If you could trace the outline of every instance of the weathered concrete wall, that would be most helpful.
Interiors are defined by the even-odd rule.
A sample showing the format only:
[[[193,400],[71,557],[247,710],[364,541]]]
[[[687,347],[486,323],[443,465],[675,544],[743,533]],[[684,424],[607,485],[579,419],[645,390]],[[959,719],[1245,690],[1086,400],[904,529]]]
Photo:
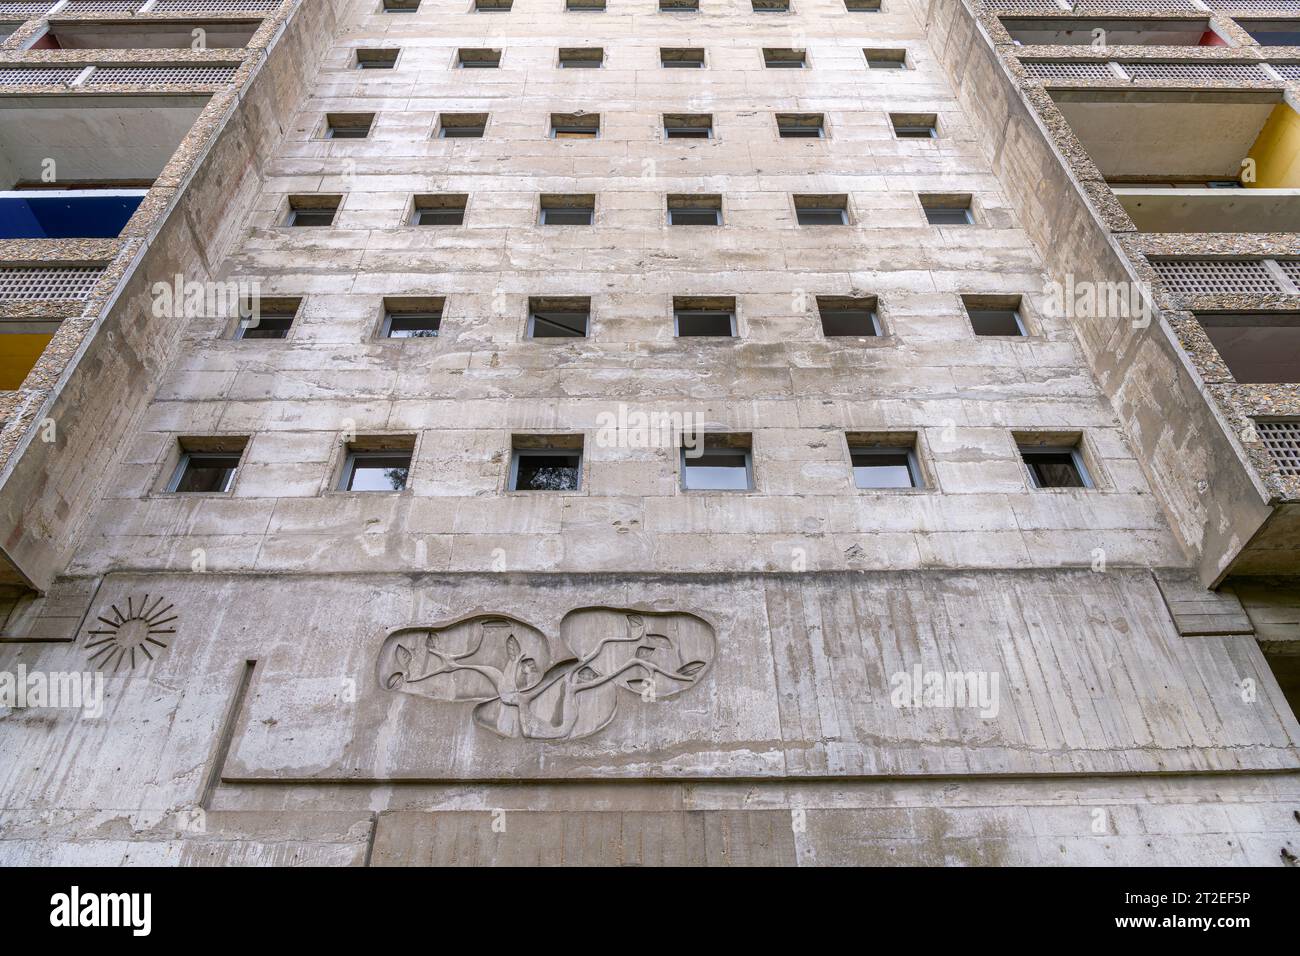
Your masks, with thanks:
[[[1180,638],[1149,572],[1044,572],[693,576],[609,575],[296,577],[197,575],[109,575],[90,604],[84,633],[106,630],[100,620],[162,599],[174,619],[164,647],[108,668],[106,706],[98,719],[66,710],[13,710],[0,718],[1,860],[71,860],[78,849],[95,860],[281,862],[289,859],[360,863],[374,810],[551,810],[568,819],[537,826],[522,812],[517,845],[476,830],[481,818],[380,818],[372,862],[419,861],[429,838],[407,834],[442,826],[434,858],[521,860],[529,853],[563,854],[573,833],[614,824],[614,817],[584,818],[577,808],[646,813],[665,831],[665,859],[715,857],[692,837],[693,827],[762,828],[774,838],[745,842],[731,859],[814,862],[1267,862],[1298,839],[1286,819],[1300,783],[1300,732],[1251,636]],[[652,701],[621,687],[606,724],[585,735],[549,740],[495,732],[474,720],[484,694],[452,700],[403,693],[386,680],[385,635],[404,625],[442,625],[477,610],[518,619],[511,633],[544,666],[529,627],[557,646],[550,664],[590,646],[572,622],[593,607],[630,608],[681,648],[684,631],[670,619],[686,611],[710,625],[712,643],[696,646],[706,665],[689,684]],[[896,706],[894,675],[916,669],[997,675],[996,713],[982,717],[976,706]],[[0,671],[82,671],[102,637],[3,648]],[[689,809],[731,812],[693,821],[662,818]],[[806,835],[791,829],[790,811],[808,808]],[[620,637],[622,613],[596,622]],[[110,639],[129,645],[133,631],[124,625]],[[1015,782],[1028,774],[1047,774],[1057,782]],[[1093,830],[1096,807],[1105,808],[1105,828]],[[545,715],[561,725],[568,702]],[[407,679],[418,680],[421,664],[407,661]],[[477,833],[474,850],[453,849]]]
[[[1124,319],[1079,317],[1071,321],[1087,363],[1123,423],[1124,433],[1136,446],[1143,471],[1178,538],[1198,566],[1204,584],[1217,584],[1271,513],[1269,497],[1246,463],[1246,456],[1162,312],[1146,327]],[[1065,128],[1069,128],[1042,89],[1019,89],[966,0],[932,0],[927,7],[927,39],[954,86],[958,100],[970,116],[1002,187],[1008,191],[1029,237],[1045,258],[1050,279],[1056,281],[1130,283],[1138,280],[1095,206],[1113,201],[1103,183],[1077,181],[1038,112],[1053,116]]]
[[[739,1],[689,16],[424,11],[395,17],[354,9],[265,176],[219,276],[259,278],[264,294],[304,300],[286,341],[232,341],[227,320],[194,317],[60,585],[59,614],[35,612],[43,642],[0,644],[0,673],[106,670],[107,705],[98,719],[48,707],[0,714],[0,861],[176,862],[1273,863],[1298,840],[1291,813],[1300,790],[1300,730],[1248,629],[1182,636],[1151,569],[1185,569],[1186,557],[1069,325],[1042,309],[1043,265],[906,2],[857,18],[831,0],[808,0],[794,18],[757,16]],[[757,490],[737,495],[681,492],[674,449],[598,445],[597,417],[620,406],[701,414],[711,429],[752,432]],[[511,434],[583,432],[587,462],[579,493],[506,492]],[[852,487],[845,431],[916,430],[926,490],[865,492]],[[400,494],[333,492],[347,433],[415,436],[412,480]],[[1081,432],[1095,490],[1031,491],[1011,436],[1014,431]],[[181,496],[161,492],[183,437],[249,438],[231,493]],[[849,345],[821,337],[812,295],[878,294],[887,336]],[[574,344],[524,338],[528,295],[591,295],[592,337]],[[735,295],[741,338],[713,343],[672,338],[672,295]],[[1018,341],[975,338],[960,305],[960,293],[1022,294],[1031,335]],[[383,296],[446,296],[438,339],[377,341]],[[892,699],[915,670],[970,675],[997,706]],[[596,226],[545,229],[535,223],[539,193],[597,193]],[[666,227],[666,195],[721,192],[727,224],[715,230]],[[469,193],[464,227],[417,229],[403,224],[414,193]],[[855,224],[822,230],[794,225],[791,193],[848,193]],[[334,227],[290,230],[278,225],[290,194],[342,194]],[[972,193],[977,226],[925,225],[917,192]],[[712,112],[716,142],[660,143],[661,114]],[[603,137],[586,142],[547,139],[549,112],[600,111]],[[432,140],[441,111],[490,112],[485,140]],[[825,112],[828,140],[778,140],[772,112]],[[558,71],[554,51],[575,33],[607,52],[603,70]],[[320,139],[325,112],[376,112],[369,140]],[[797,21],[812,70],[764,72],[759,48],[788,46]],[[895,140],[888,112],[936,113],[938,141]],[[707,46],[709,70],[662,71],[659,46]],[[503,47],[499,71],[449,70],[456,47]],[[349,70],[354,49],[401,46],[397,71]],[[912,71],[866,71],[865,46],[906,46]]]
[[[337,2],[306,4],[290,19],[249,85],[237,93],[215,95],[157,182],[148,202],[166,207],[183,191],[185,199],[148,233],[129,237],[127,246],[138,255],[100,316],[84,320],[91,326],[78,335],[75,357],[68,362],[36,422],[52,421],[52,428],[31,426],[15,453],[6,461],[0,489],[0,538],[5,556],[31,585],[44,591],[66,567],[80,533],[109,476],[129,445],[131,435],[176,353],[185,328],[184,318],[155,313],[151,288],[156,281],[171,285],[178,274],[188,282],[205,282],[214,277],[213,264],[223,258],[260,185],[263,166],[301,102],[327,39],[333,33]]]
[[[1091,566],[1100,550],[1111,565],[1178,564],[1184,559],[1113,413],[1088,373],[1068,323],[1043,314],[1042,267],[906,4],[874,15],[847,14],[838,0],[802,4],[797,18],[754,15],[740,0],[696,15],[654,16],[650,33],[633,17],[523,9],[502,16],[442,11],[393,16],[360,9],[329,55],[291,134],[271,159],[249,225],[223,274],[260,279],[264,294],[303,299],[286,341],[233,341],[228,320],[195,318],[74,563],[74,572],[188,568],[201,548],[211,570],[274,572],[472,570],[766,570],[868,568]],[[682,493],[675,447],[601,447],[597,424],[619,410],[697,415],[709,429],[753,434],[756,489],[752,494]],[[586,460],[581,492],[561,495],[507,493],[511,433],[582,433]],[[916,430],[928,490],[862,492],[853,487],[845,431]],[[347,431],[416,436],[411,483],[400,495],[335,492]],[[1011,430],[1081,430],[1098,489],[1030,491]],[[180,436],[248,436],[241,472],[227,496],[162,495]],[[529,295],[590,295],[592,335],[579,343],[523,337]],[[740,337],[725,342],[673,338],[673,295],[735,295]],[[886,336],[860,343],[822,337],[815,295],[878,294]],[[960,293],[1023,294],[1031,335],[1018,340],[975,337],[960,303]],[[437,339],[377,340],[384,296],[445,296],[443,326]],[[847,193],[855,222],[850,228],[800,228],[793,220],[792,193]],[[722,228],[668,228],[667,194],[722,192]],[[538,226],[540,193],[596,193],[595,227]],[[414,194],[468,193],[464,227],[406,226]],[[978,226],[938,228],[924,222],[918,191],[973,194]],[[282,227],[289,194],[342,194],[336,225],[325,230]],[[661,115],[671,111],[712,112],[716,140],[661,142]],[[548,115],[577,109],[601,113],[601,139],[559,142],[548,137]],[[824,112],[830,136],[816,141],[777,138],[775,111]],[[489,112],[484,139],[431,139],[439,112]],[[574,28],[607,55],[602,70],[557,70],[556,48],[572,44]],[[759,48],[786,46],[797,22],[811,69],[766,71]],[[933,141],[895,139],[888,113],[935,113],[942,135]],[[375,113],[367,140],[322,139],[325,113]],[[504,50],[500,70],[453,70],[454,51],[486,42]],[[662,70],[660,46],[707,46],[708,70]],[[907,48],[913,70],[866,70],[862,49],[869,44]],[[356,48],[400,47],[395,71],[352,70]],[[723,29],[743,16],[743,34]]]

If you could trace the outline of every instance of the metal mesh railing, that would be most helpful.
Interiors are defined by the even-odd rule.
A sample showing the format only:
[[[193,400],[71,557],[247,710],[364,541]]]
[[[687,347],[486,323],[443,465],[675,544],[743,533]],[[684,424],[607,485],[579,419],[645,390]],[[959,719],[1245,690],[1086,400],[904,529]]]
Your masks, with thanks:
[[[1293,476],[1300,475],[1300,419],[1265,421],[1255,420],[1254,425],[1257,436],[1268,451],[1283,475]]]
[[[1285,291],[1263,260],[1196,259],[1151,260],[1152,267],[1167,286],[1176,293],[1192,296],[1217,294],[1221,293],[1275,295]]]
[[[1300,13],[1300,0],[1202,0],[1206,6],[1215,11],[1236,11],[1250,13]]]
[[[1114,80],[1119,79],[1104,62],[1061,62],[1021,61],[1028,75],[1035,79],[1091,79]]]
[[[149,12],[156,13],[189,12],[269,12],[279,8],[284,0],[159,0]]]
[[[0,87],[25,86],[65,85],[75,80],[84,70],[80,67],[72,68],[38,68],[0,69]]]
[[[13,267],[0,267],[0,300],[77,300],[87,298],[104,271],[104,266],[66,267],[37,267],[17,266]]]
[[[1143,62],[1139,63],[1120,63],[1121,67],[1135,80],[1196,79],[1230,81],[1268,81],[1272,78],[1257,64],[1219,63],[1171,63]]]
[[[99,86],[115,84],[157,84],[204,85],[227,83],[234,77],[237,68],[232,66],[192,67],[164,66],[141,66],[137,67],[114,67],[96,68],[85,85],[90,86]]]

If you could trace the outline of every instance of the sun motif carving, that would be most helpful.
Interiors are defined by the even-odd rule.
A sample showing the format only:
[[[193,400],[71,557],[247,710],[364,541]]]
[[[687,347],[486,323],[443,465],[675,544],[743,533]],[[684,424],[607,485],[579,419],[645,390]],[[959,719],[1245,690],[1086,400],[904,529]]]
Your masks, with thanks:
[[[168,639],[177,632],[174,625],[179,616],[173,613],[174,605],[159,597],[150,604],[150,595],[146,594],[142,599],[127,598],[125,613],[113,604],[95,620],[102,626],[89,630],[86,647],[91,653],[89,661],[102,670],[110,668],[116,673],[125,663],[128,669],[134,669],[140,663],[154,660],[157,653],[168,646]]]

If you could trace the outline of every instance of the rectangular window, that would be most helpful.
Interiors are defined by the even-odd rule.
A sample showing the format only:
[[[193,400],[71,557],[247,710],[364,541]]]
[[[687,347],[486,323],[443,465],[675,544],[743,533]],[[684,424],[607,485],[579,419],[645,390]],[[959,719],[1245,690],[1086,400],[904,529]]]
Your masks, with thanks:
[[[777,113],[776,117],[778,129],[778,133],[781,138],[824,138],[824,115],[816,113]]]
[[[464,222],[467,194],[439,194],[437,195],[418,195],[414,197],[412,220],[412,225],[421,226],[461,226]]]
[[[339,479],[338,489],[342,492],[399,492],[405,488],[411,472],[411,450],[406,447],[394,447],[390,449],[366,449],[349,446],[343,465],[343,474]]]
[[[483,113],[440,113],[437,136],[441,138],[479,138],[485,136],[485,129],[489,114]]]
[[[937,137],[937,116],[933,114],[905,113],[890,114],[891,123],[896,137],[902,139],[932,139]]]
[[[374,118],[374,113],[328,113],[326,117],[326,127],[325,138],[330,139],[363,139],[368,137]]]
[[[681,448],[680,453],[681,481],[683,490],[749,491],[754,489],[751,443],[751,436],[747,434],[707,436],[697,449]]]
[[[1030,486],[1036,489],[1067,488],[1092,488],[1093,484],[1080,453],[1078,439],[1056,443],[1031,441],[1023,437],[1017,437],[1017,447],[1025,465]]]
[[[758,13],[787,13],[791,10],[789,0],[752,0],[752,11]]]
[[[301,299],[262,297],[254,304],[246,300],[240,303],[240,318],[235,327],[234,336],[235,340],[252,339],[282,339],[287,337],[301,303]]]
[[[384,302],[384,316],[379,337],[394,339],[438,337],[440,329],[445,299],[439,297],[385,297]]]
[[[383,0],[383,11],[386,13],[400,13],[415,12],[419,10],[421,0]]]
[[[962,303],[967,312],[973,332],[979,336],[1024,336],[1028,333],[1021,312],[1021,297],[1000,295],[962,295]]]
[[[357,49],[355,65],[358,70],[394,69],[396,65],[399,53],[399,49]]]
[[[606,10],[606,0],[566,0],[566,10],[571,11],[595,11],[602,12]]]
[[[710,195],[669,195],[667,199],[669,224],[673,226],[687,226],[691,225],[718,226],[722,224],[722,203],[720,194]]]
[[[512,0],[475,0],[473,9],[477,12],[509,12],[512,8]]]
[[[969,196],[964,196],[941,194],[930,194],[919,197],[928,223],[932,225],[969,225],[974,223]]]
[[[673,303],[675,334],[679,337],[734,337],[736,333],[736,307],[734,297],[674,297]]]
[[[458,67],[462,69],[494,69],[500,67],[501,51],[494,49],[471,49],[463,48],[458,51],[457,62]]]
[[[560,68],[573,69],[594,69],[603,66],[604,52],[603,48],[595,47],[584,47],[580,48],[560,48],[558,63]]]
[[[292,326],[293,315],[263,314],[253,319],[245,321],[241,320],[237,327],[236,336],[237,340],[274,339],[282,339],[286,338]]]
[[[906,51],[902,49],[865,49],[864,53],[869,69],[907,69]]]
[[[816,300],[824,337],[873,337],[882,335],[877,312],[877,300],[875,296],[863,297],[846,297],[818,296]]]
[[[1202,313],[1197,315],[1199,322],[1235,380],[1244,384],[1300,384],[1300,313],[1210,314]]]
[[[710,139],[712,135],[712,114],[665,114],[663,118],[666,139]]]
[[[881,0],[845,0],[845,7],[848,12],[857,12],[876,13],[881,11]]]
[[[530,297],[527,338],[578,338],[587,336],[590,318],[590,297]]]
[[[765,68],[803,69],[806,65],[806,51],[797,49],[777,48],[763,48],[762,52]]]
[[[594,223],[595,194],[545,194],[540,197],[541,225],[576,225],[589,226]]]
[[[846,225],[849,221],[847,205],[849,201],[844,193],[835,195],[795,195],[794,200],[798,225],[808,226],[837,225]]]
[[[551,137],[558,139],[594,139],[599,136],[600,122],[600,114],[573,113],[551,114]]]
[[[307,195],[289,196],[289,209],[284,225],[294,227],[327,227],[332,225],[342,197],[338,195],[311,194]]]
[[[235,438],[221,437],[220,438],[182,439],[180,459],[166,487],[166,492],[188,494],[217,494],[230,492],[248,439],[244,437]]]
[[[705,50],[701,48],[661,48],[660,52],[661,64],[663,68],[686,69],[700,69],[705,67]]]
[[[583,447],[582,435],[514,435],[512,439],[512,452],[508,486],[509,491],[575,491],[580,488]]]
[[[848,433],[847,438],[855,487],[862,489],[885,489],[920,488],[925,486],[916,453],[916,433]]]
[[[698,0],[659,0],[659,10],[662,12],[698,12],[699,8],[699,4]]]

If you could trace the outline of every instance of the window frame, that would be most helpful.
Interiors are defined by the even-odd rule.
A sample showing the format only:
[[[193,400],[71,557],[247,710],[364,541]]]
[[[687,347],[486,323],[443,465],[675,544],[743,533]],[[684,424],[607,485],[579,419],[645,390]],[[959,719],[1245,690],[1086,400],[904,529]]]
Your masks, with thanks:
[[[521,448],[512,446],[506,489],[507,493],[520,493],[524,494],[541,493],[547,494],[579,492],[583,490],[583,475],[585,442],[576,449],[557,446]],[[518,470],[520,457],[526,457],[558,456],[576,456],[576,485],[572,488],[544,489],[518,487]]]
[[[229,495],[233,490],[247,444],[238,452],[204,451],[193,451],[182,448],[179,458],[170,478],[163,489],[166,494],[187,495]],[[197,460],[218,458],[234,459],[235,463],[230,469],[223,488],[213,491],[180,491],[179,487],[191,462]]]
[[[1048,491],[1095,490],[1097,486],[1084,460],[1080,444],[1070,445],[1028,445],[1017,441],[1017,450],[1024,468],[1029,488],[1033,490],[1044,490]],[[1025,456],[1028,454],[1068,454],[1076,471],[1082,482],[1082,486],[1056,486],[1040,484],[1032,466]]]
[[[711,444],[706,438],[701,444],[701,454],[690,460],[696,460],[711,452],[735,452],[744,454],[746,482],[746,488],[691,488],[687,486],[688,461],[687,448],[679,447],[679,490],[684,493],[702,493],[706,494],[719,493],[751,493],[757,491],[753,463],[753,448]]]
[[[400,494],[410,490],[415,454],[414,448],[406,449],[359,449],[348,446],[346,450],[338,482],[334,490],[343,493],[368,494]],[[371,459],[393,457],[401,455],[407,456],[407,474],[401,489],[357,489],[350,487],[355,477],[357,459]]]
[[[859,491],[878,492],[894,492],[927,490],[928,486],[922,469],[914,440],[911,444],[890,444],[881,442],[872,444],[856,443],[849,441],[847,445],[849,454],[850,478],[854,488]],[[858,483],[857,468],[853,460],[855,454],[869,456],[903,455],[911,484],[907,487],[862,485]]]

